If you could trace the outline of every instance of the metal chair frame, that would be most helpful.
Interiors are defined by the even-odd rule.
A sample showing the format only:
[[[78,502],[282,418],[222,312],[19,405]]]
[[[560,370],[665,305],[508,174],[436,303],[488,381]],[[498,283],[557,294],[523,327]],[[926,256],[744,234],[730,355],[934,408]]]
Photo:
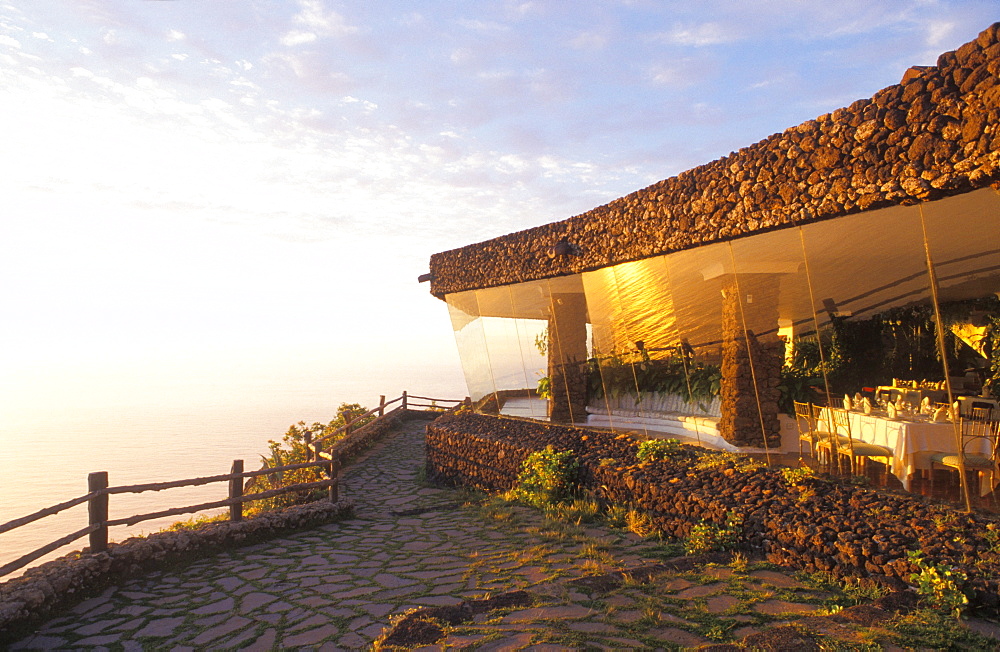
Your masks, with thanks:
[[[831,444],[836,443],[836,454],[849,456],[850,462],[850,471],[852,475],[857,473],[858,459],[865,460],[871,458],[883,458],[885,462],[885,478],[887,482],[890,471],[891,463],[894,456],[893,452],[887,447],[865,442],[856,442],[853,436],[850,421],[850,415],[848,411],[842,408],[832,408],[828,408],[831,418],[832,433]]]
[[[803,457],[802,453],[803,443],[808,441],[810,456],[819,461],[818,450],[822,442],[830,437],[832,433],[818,428],[819,407],[807,402],[793,401],[796,424],[799,435],[799,460],[801,465]]]
[[[998,461],[1000,433],[1000,422],[993,420],[993,407],[973,407],[968,415],[958,415],[961,435],[960,448],[957,454],[940,452],[930,456],[931,489],[933,494],[935,463],[958,472],[962,468],[959,464],[958,455],[962,457],[962,465],[967,471],[972,470],[977,472],[990,471],[994,478],[1000,477],[1000,461]],[[969,446],[973,444],[980,445],[985,442],[988,454],[968,453]]]

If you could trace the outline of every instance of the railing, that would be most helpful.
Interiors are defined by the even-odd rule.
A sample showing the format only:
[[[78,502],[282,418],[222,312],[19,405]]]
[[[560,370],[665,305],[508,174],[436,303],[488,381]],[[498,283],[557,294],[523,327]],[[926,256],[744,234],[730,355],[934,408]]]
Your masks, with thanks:
[[[380,419],[402,411],[420,408],[445,411],[469,401],[411,396],[404,391],[401,396],[388,402],[381,395],[379,407],[349,419],[345,425],[317,440],[312,440],[308,430],[304,436],[315,458],[311,461],[251,471],[243,471],[243,460],[234,460],[230,474],[226,474],[181,480],[109,487],[107,472],[89,473],[87,494],[43,509],[0,525],[0,535],[87,502],[89,518],[87,526],[51,542],[0,567],[0,577],[12,573],[45,555],[88,535],[91,552],[101,552],[108,548],[108,528],[121,525],[130,526],[148,520],[229,506],[229,521],[240,521],[243,517],[243,504],[284,494],[326,488],[330,502],[338,501],[338,482],[341,449],[352,433],[361,427],[356,424],[361,419],[377,414],[377,418],[362,425],[374,424]],[[229,482],[229,496],[225,499],[115,519],[109,519],[109,495],[135,493],[209,484],[216,482]],[[244,479],[309,467],[321,467],[328,476],[323,480],[296,484],[251,494],[243,495]],[[322,445],[338,435],[343,435],[325,452]],[[386,410],[398,402],[398,407]]]
[[[359,415],[343,414],[345,425],[314,441],[310,432],[306,430],[305,437],[305,443],[313,452],[314,460],[331,459],[331,453],[323,451],[323,444],[334,438],[335,443],[345,441],[358,426],[357,422],[374,415],[379,415],[376,419],[393,414],[401,410],[412,410],[423,407],[425,411],[446,411],[470,402],[470,398],[460,399],[440,399],[418,396],[413,396],[404,391],[401,396],[387,402],[384,395],[380,397],[380,403],[378,407]],[[398,407],[386,411],[394,403],[401,403]],[[425,401],[424,403],[414,401]]]

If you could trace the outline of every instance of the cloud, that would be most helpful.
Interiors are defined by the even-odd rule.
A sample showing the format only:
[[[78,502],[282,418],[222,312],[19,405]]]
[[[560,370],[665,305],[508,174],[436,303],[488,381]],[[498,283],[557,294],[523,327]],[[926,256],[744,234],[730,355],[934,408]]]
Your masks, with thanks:
[[[290,47],[316,41],[318,37],[316,33],[312,32],[307,32],[296,30],[294,30],[283,35],[280,40],[282,44]]]
[[[293,22],[300,24],[321,35],[330,36],[336,36],[356,33],[359,28],[347,24],[342,15],[334,11],[326,10],[321,0],[299,0],[301,11],[293,17]]]
[[[646,79],[654,86],[677,88],[685,88],[701,84],[706,80],[714,78],[716,72],[714,64],[708,59],[697,57],[680,57],[676,58],[667,58],[663,61],[649,65],[646,71]]]
[[[708,22],[691,25],[677,25],[670,31],[657,34],[653,38],[675,45],[701,47],[732,43],[740,38],[733,30],[717,22]]]
[[[926,44],[930,47],[938,48],[944,42],[955,32],[956,23],[948,20],[934,20],[928,22],[926,26],[927,32]]]
[[[510,29],[507,25],[493,21],[473,19],[460,19],[456,21],[458,25],[468,30],[486,33],[504,32]]]
[[[580,50],[597,51],[605,49],[608,43],[608,38],[606,35],[593,32],[583,32],[570,39],[569,43],[570,47]]]
[[[166,36],[168,41],[173,42],[185,40],[186,36],[184,33],[177,30],[172,29],[167,32]]]
[[[0,46],[5,46],[16,49],[21,49],[22,45],[20,41],[11,37],[4,35],[0,35]]]

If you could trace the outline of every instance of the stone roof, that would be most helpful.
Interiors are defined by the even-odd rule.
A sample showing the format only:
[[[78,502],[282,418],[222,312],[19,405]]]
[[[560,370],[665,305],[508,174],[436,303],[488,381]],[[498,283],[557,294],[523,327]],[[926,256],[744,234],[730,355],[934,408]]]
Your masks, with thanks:
[[[727,156],[662,181],[574,217],[433,255],[430,261],[431,291],[435,296],[577,273],[764,231],[894,205],[908,205],[966,192],[1000,182],[1000,23],[994,23],[971,42],[940,56],[935,66],[909,68],[900,83],[881,90],[873,96],[791,128]]]

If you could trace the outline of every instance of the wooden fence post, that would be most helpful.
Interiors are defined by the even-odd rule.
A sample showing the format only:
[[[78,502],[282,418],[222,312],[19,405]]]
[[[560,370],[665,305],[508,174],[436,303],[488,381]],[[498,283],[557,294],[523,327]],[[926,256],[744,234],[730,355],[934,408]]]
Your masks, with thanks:
[[[339,486],[340,458],[338,452],[333,451],[331,459],[327,467],[328,478],[335,480],[328,488],[328,498],[331,503],[336,503],[339,498]]]
[[[319,459],[318,450],[313,448],[312,439],[312,434],[310,430],[306,430],[304,433],[304,441],[307,451],[307,461],[316,461]]]
[[[351,435],[353,429],[352,426],[352,416],[349,412],[345,412],[341,413],[345,424],[344,437],[345,439]]]
[[[408,404],[407,391],[404,390],[402,393],[402,400],[401,405],[403,410],[406,410],[408,408]]]
[[[243,481],[242,477],[234,477],[229,480],[229,499],[236,499],[243,496]],[[230,505],[230,521],[237,522],[242,520],[243,516],[243,503],[239,503]],[[235,475],[244,473],[244,463],[242,459],[238,459],[233,461],[231,473]]]
[[[378,410],[379,417],[380,417],[384,416],[385,404],[385,397],[384,395],[380,395],[379,412]]]
[[[108,539],[108,529],[106,524],[108,516],[109,495],[103,491],[108,488],[108,472],[93,472],[88,475],[88,493],[98,493],[88,500],[89,525],[100,525],[98,529],[89,534],[89,544],[92,552],[102,552],[107,549]]]

